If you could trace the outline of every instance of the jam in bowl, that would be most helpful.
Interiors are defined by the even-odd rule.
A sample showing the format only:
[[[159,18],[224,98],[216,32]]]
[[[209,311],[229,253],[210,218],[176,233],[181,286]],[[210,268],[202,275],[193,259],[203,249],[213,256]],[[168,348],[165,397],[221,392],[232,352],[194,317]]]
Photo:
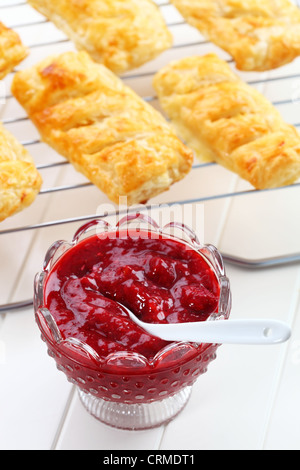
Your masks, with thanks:
[[[131,310],[139,319],[149,323],[178,323],[202,321],[212,321],[229,318],[231,307],[231,295],[229,283],[220,253],[211,245],[201,245],[193,231],[183,224],[171,223],[162,228],[152,219],[139,213],[122,218],[114,227],[103,219],[96,219],[80,228],[75,234],[71,242],[57,241],[49,249],[45,257],[43,269],[35,278],[34,297],[35,316],[42,338],[46,342],[49,355],[54,358],[58,369],[64,372],[68,380],[76,386],[82,403],[91,414],[104,423],[122,429],[145,429],[158,426],[171,420],[182,410],[188,400],[194,383],[199,376],[206,372],[209,363],[216,358],[216,351],[220,344],[198,344],[190,342],[168,342],[147,333],[130,318],[124,306]]]

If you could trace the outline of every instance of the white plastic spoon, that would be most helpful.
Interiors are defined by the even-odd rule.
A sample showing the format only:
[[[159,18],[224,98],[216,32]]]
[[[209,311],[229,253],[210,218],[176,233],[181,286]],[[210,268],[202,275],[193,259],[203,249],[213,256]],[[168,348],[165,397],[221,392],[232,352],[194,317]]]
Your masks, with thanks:
[[[142,322],[129,310],[124,306],[120,304],[128,313],[132,320],[150,334],[167,341],[182,341],[213,344],[243,344],[264,345],[277,344],[285,342],[290,338],[291,334],[290,328],[287,324],[280,321],[264,319],[226,320],[221,320],[198,322],[166,324],[155,324]]]

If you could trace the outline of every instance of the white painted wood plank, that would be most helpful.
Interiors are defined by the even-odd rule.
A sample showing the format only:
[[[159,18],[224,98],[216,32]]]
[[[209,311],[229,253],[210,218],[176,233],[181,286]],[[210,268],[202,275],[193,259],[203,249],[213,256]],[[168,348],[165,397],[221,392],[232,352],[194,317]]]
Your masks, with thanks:
[[[58,372],[53,361],[47,354],[45,344],[41,341],[38,329],[34,322],[34,316],[32,311],[22,311],[12,314],[3,323],[0,329],[0,343],[2,347],[2,358],[0,364],[1,383],[0,394],[0,449],[5,450],[46,450],[51,448],[53,442],[67,403],[71,387],[62,374]]]
[[[269,346],[271,347],[252,346],[224,345],[219,349],[216,361],[209,366],[207,374],[199,378],[194,387],[191,399],[183,412],[171,423],[167,426],[160,449],[237,450],[258,450],[263,448],[266,428],[268,423],[270,406],[277,384],[280,367],[287,345]],[[229,267],[228,272],[232,283],[233,299],[232,318],[276,318],[287,322],[291,321],[289,309],[292,305],[293,294],[297,286],[297,274],[300,268],[294,267],[273,269],[267,272],[251,272]],[[283,439],[282,428],[285,422],[278,420],[277,429]],[[279,411],[285,404],[285,396],[277,404]],[[297,402],[293,401],[290,406],[295,408]],[[280,290],[275,288],[280,280]]]
[[[300,300],[300,272],[299,270],[298,281],[294,297],[295,315],[293,326],[293,333],[289,343],[284,365],[280,379],[280,383],[274,398],[274,404],[266,434],[264,449],[269,450],[299,450],[300,446],[300,417],[299,400],[300,378]]]
[[[55,448],[57,450],[155,450],[159,448],[159,445],[164,428],[162,427],[144,431],[128,431],[116,429],[108,426],[102,423],[93,417],[86,411],[81,403],[76,390],[69,411]]]

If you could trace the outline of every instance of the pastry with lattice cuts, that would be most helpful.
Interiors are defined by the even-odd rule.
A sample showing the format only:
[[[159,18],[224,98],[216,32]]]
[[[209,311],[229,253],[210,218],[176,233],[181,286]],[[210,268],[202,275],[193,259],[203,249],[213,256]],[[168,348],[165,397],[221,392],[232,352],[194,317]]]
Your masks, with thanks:
[[[28,54],[28,50],[23,44],[19,36],[16,32],[11,29],[6,27],[3,23],[0,22],[0,79],[2,79],[9,73],[13,70],[15,66],[25,59]]]
[[[207,38],[232,56],[236,63],[237,68],[244,71],[262,71],[274,69],[293,61],[300,53],[300,9],[289,0],[170,0],[191,26],[195,27]]]
[[[0,124],[0,222],[5,219],[24,209],[33,203],[42,185],[42,179],[35,166],[33,159],[29,153],[15,138],[15,137]]]
[[[152,0],[33,0],[29,0],[29,4],[51,21],[70,38],[78,49],[88,52],[94,60],[106,66],[114,72],[120,74],[132,69],[136,68],[153,59],[172,45],[173,39],[171,34],[166,25],[160,10]]]
[[[290,184],[300,178],[300,136],[296,128],[286,123],[277,109],[258,91],[244,82],[234,73],[226,62],[220,59],[214,53],[202,57],[196,56],[190,57],[171,63],[158,72],[154,78],[154,85],[162,107],[170,119],[177,133],[201,160],[215,161],[249,181],[256,189],[274,188]]]
[[[35,66],[17,73],[12,84],[12,92],[26,111],[40,133],[42,139],[67,159],[114,202],[118,203],[120,197],[126,197],[128,204],[142,203],[166,190],[174,183],[180,180],[190,171],[193,160],[193,153],[178,138],[163,116],[122,82],[120,78],[104,66],[94,62],[86,52],[67,52],[57,56],[47,58]]]

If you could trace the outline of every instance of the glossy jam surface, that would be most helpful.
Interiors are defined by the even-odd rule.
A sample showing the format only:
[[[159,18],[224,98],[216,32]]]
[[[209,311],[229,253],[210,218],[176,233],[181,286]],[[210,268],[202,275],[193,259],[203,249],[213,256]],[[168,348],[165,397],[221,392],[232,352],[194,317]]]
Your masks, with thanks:
[[[48,276],[44,292],[45,307],[49,309],[58,326],[63,338],[74,337],[88,344],[102,357],[120,351],[138,352],[150,360],[168,343],[150,335],[136,325],[116,302],[117,301],[129,308],[143,321],[156,323],[204,321],[214,312],[218,311],[219,291],[219,283],[213,271],[201,255],[184,244],[162,236],[150,237],[131,231],[130,236],[122,234],[111,237],[94,235],[84,240],[63,255],[56,263]]]

